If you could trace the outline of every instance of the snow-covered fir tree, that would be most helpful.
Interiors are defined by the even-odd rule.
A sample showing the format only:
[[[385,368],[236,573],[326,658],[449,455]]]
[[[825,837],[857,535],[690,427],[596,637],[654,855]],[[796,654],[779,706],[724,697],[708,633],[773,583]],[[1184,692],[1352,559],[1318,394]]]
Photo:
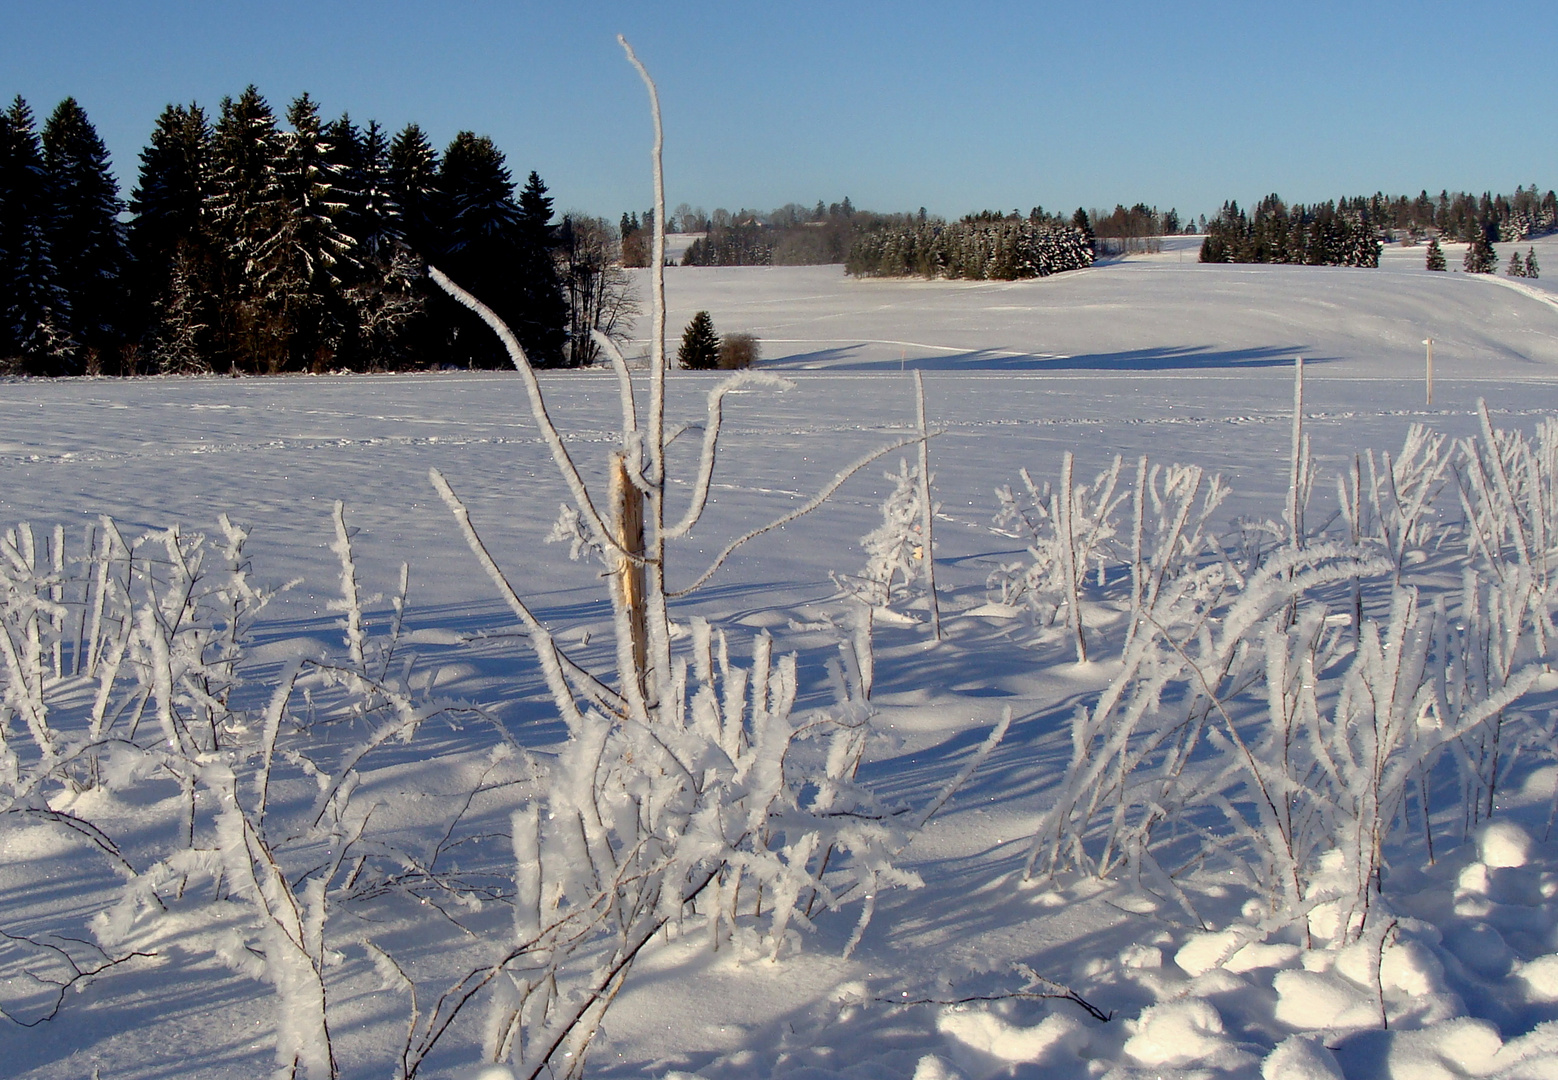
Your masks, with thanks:
[[[285,365],[290,369],[325,369],[339,351],[345,328],[341,294],[344,266],[353,243],[336,221],[347,209],[335,183],[342,169],[330,162],[330,146],[324,135],[317,105],[306,92],[290,105],[287,118],[292,130],[282,134],[277,178],[286,205],[280,228],[276,289],[283,306],[283,330],[287,337]]]
[[[212,182],[207,211],[220,260],[217,278],[219,302],[218,332],[221,368],[259,373],[282,371],[287,360],[286,307],[286,233],[289,211],[278,173],[284,148],[271,107],[251,84],[237,99],[224,99],[214,132]]]
[[[50,200],[42,149],[30,107],[19,95],[0,119],[0,369],[48,375],[70,374],[75,349],[68,332],[68,299],[58,282],[47,228]]]
[[[718,366],[720,340],[715,331],[709,311],[698,311],[684,330],[677,356],[679,367],[690,370],[715,370]]]
[[[1431,237],[1426,252],[1425,264],[1428,271],[1447,271],[1447,262],[1437,236]]]
[[[120,287],[128,262],[117,184],[110,171],[106,147],[75,98],[67,98],[59,104],[43,128],[41,139],[50,204],[45,223],[58,285],[67,298],[68,312],[64,325],[79,350],[71,366],[77,370],[117,372],[124,312]]]
[[[132,331],[158,371],[209,370],[211,364],[209,331],[215,312],[217,255],[205,212],[211,193],[212,131],[203,109],[193,106],[169,105],[159,117],[148,146],[141,151],[138,182],[130,197],[129,248],[135,269],[125,289],[132,309]],[[165,359],[160,351],[173,341],[179,344]]]
[[[1490,274],[1497,272],[1498,262],[1496,252],[1486,231],[1478,230],[1469,245],[1463,260],[1464,272]]]

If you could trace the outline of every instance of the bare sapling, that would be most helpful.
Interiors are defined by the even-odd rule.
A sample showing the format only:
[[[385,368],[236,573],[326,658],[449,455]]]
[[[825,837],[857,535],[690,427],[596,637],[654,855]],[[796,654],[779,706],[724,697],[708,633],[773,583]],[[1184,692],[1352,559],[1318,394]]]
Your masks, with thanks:
[[[647,406],[642,410],[626,359],[605,334],[595,338],[616,373],[621,404],[620,446],[608,460],[606,492],[592,491],[549,413],[542,387],[519,341],[488,306],[434,267],[428,271],[437,284],[486,322],[503,343],[527,393],[531,413],[569,494],[551,538],[569,542],[571,555],[606,562],[616,642],[615,673],[595,673],[569,655],[500,568],[451,482],[435,470],[430,477],[479,563],[524,629],[570,737],[555,754],[536,758],[535,798],[513,815],[516,916],[509,940],[415,1015],[401,1061],[403,1077],[417,1076],[459,1015],[478,998],[486,1007],[484,1057],[513,1064],[523,1077],[579,1075],[592,1038],[639,956],[658,938],[699,930],[716,948],[731,945],[779,958],[816,913],[859,902],[862,912],[848,949],[860,941],[880,889],[918,883],[891,865],[916,819],[885,812],[855,780],[870,715],[857,667],[833,665],[834,706],[795,718],[796,658],[776,656],[766,634],[755,639],[749,665],[734,662],[725,633],[693,619],[687,645],[673,649],[668,603],[698,590],[739,547],[817,508],[854,474],[893,449],[924,440],[924,432],[867,454],[838,473],[811,501],[728,542],[682,582],[673,579],[675,542],[690,538],[704,517],[718,463],[725,403],[737,389],[790,387],[772,374],[743,370],[709,391],[697,460],[685,478],[669,453],[665,393],[662,134],[656,86],[625,40],[618,39],[649,92],[654,128],[655,227]],[[673,511],[672,496],[686,491],[686,505]]]

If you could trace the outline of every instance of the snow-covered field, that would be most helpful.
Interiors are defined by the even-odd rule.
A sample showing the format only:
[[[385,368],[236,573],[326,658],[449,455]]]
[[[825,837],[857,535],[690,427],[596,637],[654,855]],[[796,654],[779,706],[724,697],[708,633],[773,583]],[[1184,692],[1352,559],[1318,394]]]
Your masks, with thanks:
[[[844,960],[857,909],[825,913],[775,960],[737,934],[715,951],[700,916],[641,955],[589,1052],[589,1075],[747,1077],[1219,1076],[1303,1080],[1315,1077],[1558,1076],[1558,841],[1546,843],[1557,769],[1532,746],[1500,786],[1498,828],[1468,845],[1453,812],[1435,818],[1437,863],[1406,841],[1394,842],[1383,891],[1398,927],[1344,948],[1263,924],[1249,888],[1197,862],[1170,887],[1143,873],[1022,879],[1033,835],[1067,773],[1073,716],[1119,674],[1119,655],[1077,664],[1066,637],[990,600],[990,573],[1024,556],[1024,541],[992,530],[997,487],[1057,479],[1068,450],[1082,482],[1120,456],[1200,465],[1233,488],[1216,517],[1281,520],[1289,488],[1294,356],[1305,358],[1304,413],[1318,474],[1309,518],[1317,528],[1336,508],[1336,475],[1367,449],[1397,453],[1413,423],[1456,439],[1477,437],[1481,398],[1495,427],[1531,433],[1558,405],[1558,240],[1532,245],[1551,276],[1524,286],[1422,271],[1422,249],[1388,249],[1379,270],[1198,266],[1188,237],[1157,253],[1033,283],[940,283],[846,280],[837,268],[674,269],[667,274],[672,332],[706,308],[720,331],[751,331],[791,390],[742,389],[729,400],[709,512],[666,569],[672,588],[690,581],[729,539],[804,502],[851,460],[915,432],[914,371],[924,377],[938,518],[935,561],[946,639],[935,645],[920,624],[878,626],[871,740],[860,778],[888,805],[924,806],[1010,708],[1013,727],[985,764],[897,857],[924,887],[883,890],[861,944]],[[220,513],[248,526],[254,577],[303,583],[273,600],[253,632],[252,710],[299,639],[342,647],[332,506],[343,501],[364,592],[392,595],[400,563],[410,566],[404,641],[417,654],[407,685],[481,707],[522,749],[546,752],[564,737],[534,659],[426,477],[436,467],[460,494],[497,561],[557,639],[605,669],[613,630],[597,567],[544,542],[565,493],[512,373],[421,376],[0,383],[0,523],[30,522],[40,542],[59,523],[73,557],[87,527],[109,515],[126,537],[174,525],[217,537]],[[89,969],[133,947],[147,953],[70,987],[53,1018],[27,1028],[1,1019],[6,1076],[244,1077],[275,1068],[276,992],[212,923],[111,934],[92,917],[116,901],[124,881],[97,847],[37,813],[0,816],[0,1009],[24,1023],[49,1013],[72,962]],[[377,750],[362,783],[376,798],[375,821],[425,861],[446,850],[472,906],[393,886],[341,900],[330,915],[327,978],[335,1056],[344,1076],[392,1076],[410,1015],[407,999],[367,949],[383,948],[430,994],[511,941],[510,799],[495,781],[467,804],[504,736],[474,715],[429,721],[415,743]],[[847,610],[829,573],[857,573],[897,463],[912,447],[865,469],[816,512],[750,543],[671,617],[723,627],[742,658],[760,631],[799,656],[798,714],[827,704],[824,670]],[[175,797],[149,784],[54,796],[51,809],[96,823],[143,872]],[[541,378],[573,453],[597,479],[616,440],[617,382],[593,371]],[[420,1075],[449,1075],[478,1062],[483,1034],[475,1018],[449,1036]],[[677,421],[699,420],[712,377],[675,374],[668,408]],[[1100,1021],[1072,1001],[1021,996],[1058,982],[1114,1018]],[[1540,728],[1556,684],[1544,674],[1521,705]],[[276,804],[308,808],[311,779],[277,781]],[[1423,338],[1435,340],[1433,405],[1425,404]],[[388,627],[389,600],[367,602],[370,632]],[[1438,504],[1446,521],[1462,514],[1451,486]],[[6,738],[27,739],[18,710]],[[694,461],[692,435],[672,447]]]

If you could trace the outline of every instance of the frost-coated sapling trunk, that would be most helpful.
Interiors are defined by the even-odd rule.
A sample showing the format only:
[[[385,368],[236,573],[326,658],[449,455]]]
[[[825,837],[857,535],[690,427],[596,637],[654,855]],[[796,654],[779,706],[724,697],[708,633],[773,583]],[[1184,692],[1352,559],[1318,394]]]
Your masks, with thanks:
[[[596,553],[607,563],[617,645],[615,677],[596,675],[569,656],[511,586],[447,478],[430,475],[479,562],[523,625],[570,737],[560,752],[538,767],[535,799],[513,818],[517,910],[511,939],[492,961],[455,982],[428,1012],[416,1016],[401,1065],[413,1077],[466,1004],[482,993],[488,1012],[484,1052],[490,1060],[514,1062],[525,1077],[579,1074],[591,1038],[641,952],[661,933],[679,933],[695,911],[715,944],[729,939],[780,956],[811,912],[860,901],[863,915],[850,945],[859,940],[879,889],[918,882],[891,866],[908,835],[854,780],[869,716],[859,684],[838,672],[834,707],[793,721],[796,692],[795,657],[774,658],[768,637],[758,636],[749,668],[731,662],[726,635],[694,620],[689,649],[673,652],[667,604],[701,587],[739,546],[816,508],[856,471],[912,438],[874,452],[842,471],[810,502],[730,542],[685,587],[672,587],[674,543],[690,535],[704,515],[717,462],[725,398],[740,388],[789,386],[772,375],[747,370],[721,382],[708,394],[701,449],[691,477],[672,476],[666,436],[661,143],[657,90],[631,48],[620,42],[649,91],[655,128],[655,246],[648,406],[641,420],[633,377],[614,341],[596,336],[618,377],[623,422],[603,500],[591,492],[547,409],[541,387],[518,340],[489,307],[433,267],[432,279],[498,334],[523,382],[534,420],[571,495],[552,536],[569,541],[572,556]],[[672,494],[691,493],[679,517],[669,507]]]

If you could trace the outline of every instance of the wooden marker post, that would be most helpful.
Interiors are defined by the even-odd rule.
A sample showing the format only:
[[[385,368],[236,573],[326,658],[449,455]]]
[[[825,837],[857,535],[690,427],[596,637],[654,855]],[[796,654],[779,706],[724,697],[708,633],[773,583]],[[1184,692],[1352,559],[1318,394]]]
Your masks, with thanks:
[[[1426,347],[1426,404],[1431,406],[1433,401],[1433,338],[1427,338],[1422,342]]]
[[[630,480],[625,455],[619,452],[612,455],[610,461],[609,502],[612,509],[611,525],[617,542],[624,552],[641,557],[644,552],[644,495]],[[645,596],[645,574],[643,564],[617,552],[615,578],[620,600],[628,617],[633,666],[640,691],[643,692],[647,665],[647,626]]]

